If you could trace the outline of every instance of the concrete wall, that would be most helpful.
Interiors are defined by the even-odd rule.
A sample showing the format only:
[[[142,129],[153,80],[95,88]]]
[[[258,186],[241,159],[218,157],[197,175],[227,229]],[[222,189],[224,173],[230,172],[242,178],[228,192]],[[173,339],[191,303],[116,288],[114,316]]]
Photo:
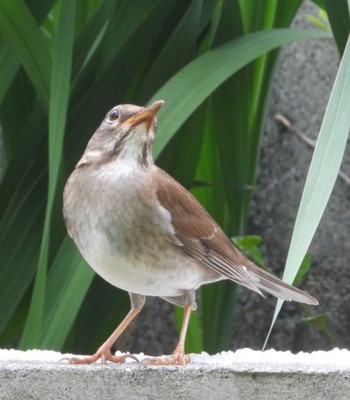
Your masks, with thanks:
[[[159,367],[130,363],[119,365],[111,364],[103,365],[99,364],[75,366],[57,362],[63,355],[52,352],[28,352],[0,351],[0,400],[32,400],[97,399],[101,400],[136,399],[140,400],[147,399],[169,400],[174,399],[228,399],[232,400],[249,399],[259,400],[304,399],[326,400],[331,399],[344,400],[349,398],[350,388],[350,358],[348,352],[336,350],[331,353],[322,352],[318,353],[293,355],[280,352],[254,352],[250,350],[244,350],[234,353],[230,352],[215,356],[201,355],[193,356],[193,363],[184,367],[175,366]]]

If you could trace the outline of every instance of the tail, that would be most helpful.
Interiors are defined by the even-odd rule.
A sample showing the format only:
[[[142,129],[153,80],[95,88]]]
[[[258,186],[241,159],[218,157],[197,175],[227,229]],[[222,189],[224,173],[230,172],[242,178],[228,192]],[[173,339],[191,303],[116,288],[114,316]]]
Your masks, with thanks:
[[[250,282],[249,288],[255,286],[258,290],[254,290],[261,294],[260,290],[267,292],[278,298],[289,301],[294,301],[311,305],[317,305],[319,304],[317,299],[305,292],[295,287],[284,282],[283,281],[251,263],[247,267],[243,267],[247,278]]]

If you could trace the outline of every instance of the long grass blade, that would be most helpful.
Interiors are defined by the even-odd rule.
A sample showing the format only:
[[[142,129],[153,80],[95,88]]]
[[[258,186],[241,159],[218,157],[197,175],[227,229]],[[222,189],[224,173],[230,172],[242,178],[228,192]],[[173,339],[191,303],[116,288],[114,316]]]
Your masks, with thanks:
[[[189,61],[195,50],[198,37],[198,27],[203,5],[203,0],[199,0],[192,3],[172,34],[166,44],[162,49],[145,79],[145,84],[142,90],[146,96],[150,96],[154,91],[154,84],[156,81],[159,86],[164,84],[169,76],[173,75],[178,69]],[[176,53],[176,57],[171,56]]]
[[[43,320],[46,291],[46,277],[50,242],[51,220],[53,207],[55,199],[62,156],[64,132],[66,121],[70,88],[71,71],[74,36],[75,6],[75,0],[63,0],[61,6],[57,29],[53,47],[53,66],[51,80],[51,85],[49,111],[49,179],[48,196],[43,235],[37,271],[31,303],[25,328],[20,343],[21,348],[27,348],[39,346]]]
[[[6,93],[10,86],[19,66],[19,62],[18,59],[9,43],[5,43],[0,49],[0,69],[1,73],[0,88],[0,104],[1,104]]]
[[[94,276],[94,272],[86,263],[81,256],[72,240],[67,236],[63,243],[51,268],[48,277],[45,320],[43,326],[43,331],[40,342],[40,347],[58,350],[62,348],[68,334]]]
[[[327,14],[332,30],[339,52],[343,54],[347,41],[350,29],[350,13],[348,5],[348,0],[324,0],[324,3]]]
[[[255,32],[238,39],[231,41],[220,47],[210,51],[193,61],[181,70],[172,78],[149,100],[164,99],[167,105],[160,113],[165,133],[157,136],[153,153],[157,157],[170,139],[189,116],[217,87],[242,67],[263,54],[284,44],[298,40],[325,37],[329,37],[328,33],[313,30],[297,29],[277,29],[263,32]],[[191,87],[191,90],[184,92],[183,87]]]
[[[302,262],[320,221],[334,186],[341,164],[350,128],[350,38],[348,40],[328,104],[317,141],[298,211],[287,258],[283,279],[288,283],[292,283]],[[283,304],[283,300],[278,300],[268,335],[265,341],[265,347],[278,315]]]
[[[8,39],[12,44],[23,66],[28,74],[42,101],[44,108],[48,109],[51,62],[49,57],[48,48],[43,36],[35,20],[22,0],[15,1],[9,0],[4,0],[0,2],[0,28]]]

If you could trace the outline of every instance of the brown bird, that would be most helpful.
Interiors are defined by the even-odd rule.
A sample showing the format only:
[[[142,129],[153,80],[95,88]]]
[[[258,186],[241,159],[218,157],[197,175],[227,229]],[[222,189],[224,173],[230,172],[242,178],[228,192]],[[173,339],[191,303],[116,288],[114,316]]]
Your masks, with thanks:
[[[262,295],[266,292],[282,299],[317,305],[317,300],[308,294],[282,281],[258,267],[238,250],[206,211],[188,191],[164,171],[155,165],[152,155],[152,147],[157,125],[156,114],[165,102],[157,101],[145,108],[132,105],[119,105],[110,110],[100,126],[91,138],[82,157],[67,182],[64,191],[64,206],[63,211],[67,229],[84,258],[95,271],[110,284],[129,292],[131,303],[131,310],[113,333],[94,355],[83,358],[70,358],[69,362],[75,364],[92,363],[99,359],[103,362],[124,362],[129,355],[118,356],[112,355],[110,349],[120,335],[140,312],[147,296],[158,296],[171,303],[184,307],[184,317],[178,344],[170,357],[150,359],[149,364],[184,364],[190,361],[184,350],[186,333],[191,311],[196,308],[195,292],[201,285],[225,279],[229,279]]]

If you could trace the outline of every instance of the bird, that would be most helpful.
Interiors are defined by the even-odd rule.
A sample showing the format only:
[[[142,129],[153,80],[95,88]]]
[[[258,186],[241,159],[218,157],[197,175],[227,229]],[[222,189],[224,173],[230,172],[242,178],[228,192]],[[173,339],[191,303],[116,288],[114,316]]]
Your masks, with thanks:
[[[152,154],[152,148],[158,126],[157,113],[165,102],[159,99],[147,107],[125,104],[115,106],[107,114],[89,141],[83,154],[67,181],[63,193],[63,216],[68,233],[75,243],[81,254],[94,271],[112,285],[129,293],[131,307],[129,312],[109,338],[90,356],[68,358],[70,364],[87,364],[97,361],[123,363],[129,358],[138,359],[129,353],[118,355],[112,354],[111,348],[130,323],[141,311],[148,296],[159,297],[184,309],[183,321],[177,345],[169,356],[146,359],[147,364],[163,365],[174,364],[184,365],[191,361],[185,350],[185,339],[191,312],[196,309],[195,293],[202,285],[227,279],[239,284],[263,296],[267,293],[284,300],[291,300],[316,306],[319,302],[306,292],[286,283],[258,266],[244,255],[232,242],[210,215],[187,189],[155,164]]]

